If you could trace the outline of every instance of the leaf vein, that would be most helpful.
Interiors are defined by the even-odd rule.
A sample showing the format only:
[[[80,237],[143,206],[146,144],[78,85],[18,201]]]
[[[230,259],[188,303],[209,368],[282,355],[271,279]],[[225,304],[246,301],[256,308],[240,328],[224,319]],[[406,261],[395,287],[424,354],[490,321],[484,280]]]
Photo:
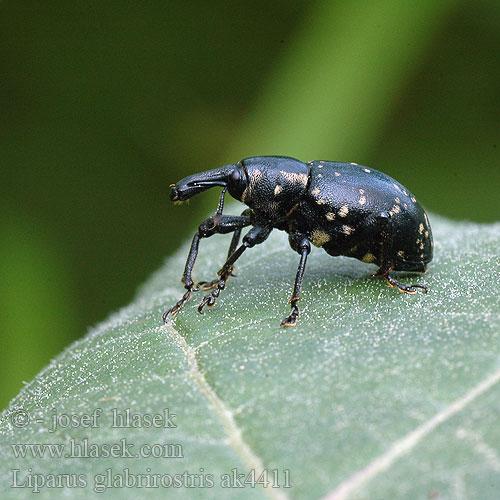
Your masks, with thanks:
[[[500,381],[500,368],[475,386],[467,393],[453,402],[424,423],[408,433],[402,438],[393,443],[389,449],[377,457],[361,469],[354,473],[325,496],[321,500],[344,500],[348,498],[350,494],[359,489],[393,465],[397,460],[409,452],[414,448],[430,433],[443,423],[451,418],[464,409],[472,402]]]
[[[255,471],[255,476],[257,479],[265,468],[261,459],[257,456],[248,443],[244,440],[241,429],[238,426],[231,411],[209,384],[199,366],[196,356],[196,349],[188,344],[185,338],[170,324],[159,328],[165,328],[186,357],[189,365],[189,370],[188,374],[192,379],[202,394],[213,407],[221,422],[225,430],[229,444],[242,459],[249,469]],[[288,496],[276,488],[271,475],[269,478],[271,487],[267,487],[263,489],[272,500],[287,500]]]

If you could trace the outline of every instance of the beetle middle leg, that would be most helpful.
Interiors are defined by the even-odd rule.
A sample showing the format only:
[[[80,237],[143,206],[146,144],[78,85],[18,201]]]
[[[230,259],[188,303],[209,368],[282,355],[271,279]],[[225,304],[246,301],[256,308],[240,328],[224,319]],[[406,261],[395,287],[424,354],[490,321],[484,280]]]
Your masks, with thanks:
[[[201,223],[197,231],[193,237],[190,249],[181,281],[184,285],[186,291],[180,300],[171,308],[165,311],[162,316],[163,322],[166,322],[168,317],[176,314],[190,298],[193,291],[199,290],[200,284],[194,282],[192,278],[192,272],[198,253],[199,243],[200,239],[209,237],[215,234],[226,234],[232,232],[236,232],[232,239],[230,250],[231,251],[233,245],[237,245],[242,228],[250,225],[250,215],[232,216],[224,216],[217,214],[208,218]],[[238,235],[235,243],[235,236]]]
[[[302,280],[304,277],[304,272],[306,268],[307,257],[312,248],[307,237],[301,234],[292,233],[288,235],[288,240],[292,249],[299,253],[300,255],[299,267],[297,269],[297,273],[295,277],[295,283],[293,287],[293,292],[289,302],[292,307],[292,312],[281,323],[282,326],[295,326],[300,314],[298,306],[297,308],[297,303],[300,299],[300,291],[302,287]]]
[[[410,294],[417,294],[417,288],[423,289],[427,293],[429,289],[425,285],[418,283],[410,285],[406,285],[398,281],[389,274],[395,267],[392,263],[393,245],[390,216],[387,212],[382,212],[376,220],[381,228],[381,238],[382,240],[381,259],[380,267],[374,276],[385,278],[390,287],[397,287],[400,292]]]
[[[255,226],[243,237],[243,243],[234,251],[230,255],[223,266],[218,272],[219,278],[214,285],[214,288],[211,293],[206,295],[198,306],[198,310],[201,314],[205,306],[211,307],[215,305],[216,300],[219,296],[221,291],[225,288],[227,281],[233,270],[235,261],[240,257],[245,250],[263,242],[267,239],[272,230],[272,227],[264,226]]]
[[[291,233],[289,236],[289,242],[292,249],[298,252],[301,256],[298,267],[295,280],[293,292],[289,302],[291,304],[292,310],[291,314],[282,320],[281,325],[284,326],[295,326],[300,313],[297,304],[300,299],[300,294],[308,253],[309,255],[311,249],[309,241],[306,236],[296,233]]]

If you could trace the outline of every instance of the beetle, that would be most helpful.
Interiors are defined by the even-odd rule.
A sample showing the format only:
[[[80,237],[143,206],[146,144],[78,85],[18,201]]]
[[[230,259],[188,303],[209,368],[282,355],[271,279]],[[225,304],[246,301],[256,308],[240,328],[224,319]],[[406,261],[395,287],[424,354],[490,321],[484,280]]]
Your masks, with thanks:
[[[292,312],[280,324],[284,326],[294,326],[299,316],[298,304],[307,258],[312,245],[323,248],[330,256],[349,256],[378,266],[375,276],[384,278],[390,286],[406,294],[414,294],[419,289],[429,291],[424,284],[405,285],[389,274],[393,270],[425,274],[433,254],[433,239],[428,217],[421,205],[411,192],[391,177],[374,169],[356,164],[325,161],[312,161],[305,163],[293,158],[284,156],[258,156],[244,159],[237,163],[185,177],[171,186],[170,201],[182,202],[212,187],[223,187],[216,213],[202,222],[192,240],[182,279],[186,291],[180,300],[161,316],[164,322],[179,311],[190,298],[193,291],[211,290],[199,304],[198,310],[201,314],[205,306],[213,306],[234,270],[234,264],[247,248],[263,243],[274,228],[287,232],[291,248],[301,256],[290,301]],[[218,278],[210,282],[195,283],[191,277],[201,239],[233,232],[226,261],[218,273]],[[238,216],[222,215],[226,192],[249,207]],[[251,227],[239,245],[242,228]]]

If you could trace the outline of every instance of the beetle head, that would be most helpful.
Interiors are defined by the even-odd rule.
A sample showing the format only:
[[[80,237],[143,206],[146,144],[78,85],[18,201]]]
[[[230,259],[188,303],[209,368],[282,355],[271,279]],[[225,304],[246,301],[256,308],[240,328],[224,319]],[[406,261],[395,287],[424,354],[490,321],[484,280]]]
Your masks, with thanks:
[[[182,179],[175,184],[171,186],[170,200],[174,202],[179,201],[184,201],[212,187],[218,186],[227,187],[230,194],[234,197],[239,200],[246,187],[246,176],[240,163],[235,165],[228,165],[215,169],[188,176]]]

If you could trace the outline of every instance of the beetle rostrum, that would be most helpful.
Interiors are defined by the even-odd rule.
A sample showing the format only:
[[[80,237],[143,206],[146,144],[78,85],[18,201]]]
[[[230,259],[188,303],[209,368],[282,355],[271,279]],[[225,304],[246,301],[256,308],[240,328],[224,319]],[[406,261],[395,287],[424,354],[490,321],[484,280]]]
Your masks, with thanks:
[[[356,164],[325,161],[313,161],[305,163],[293,158],[280,156],[262,156],[247,158],[234,165],[229,165],[185,177],[172,186],[170,198],[173,202],[183,201],[214,186],[223,186],[218,208],[215,214],[202,222],[193,238],[182,278],[186,291],[181,299],[163,314],[163,321],[176,314],[190,298],[193,291],[210,290],[200,303],[197,311],[202,312],[205,306],[213,306],[233,272],[235,263],[245,250],[265,241],[274,228],[288,232],[290,245],[300,256],[291,300],[291,313],[280,323],[284,326],[294,326],[299,316],[298,304],[307,258],[312,244],[323,249],[331,256],[348,256],[379,266],[375,276],[384,278],[390,286],[404,293],[415,294],[418,288],[428,292],[424,284],[405,285],[390,275],[390,271],[425,273],[433,253],[433,238],[427,214],[412,193],[394,179],[376,170]],[[200,239],[233,232],[226,261],[213,281],[195,283],[192,278],[192,270],[197,257]],[[224,197],[226,192],[249,207],[238,216],[223,215]],[[251,227],[239,244],[242,228]]]

